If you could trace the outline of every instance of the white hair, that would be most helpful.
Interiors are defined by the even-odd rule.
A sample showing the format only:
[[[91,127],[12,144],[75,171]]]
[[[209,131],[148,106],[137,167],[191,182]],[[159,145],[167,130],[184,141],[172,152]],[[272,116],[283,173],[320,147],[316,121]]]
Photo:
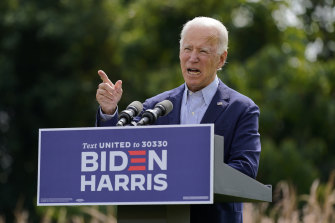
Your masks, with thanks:
[[[218,40],[217,53],[221,55],[222,54],[228,49],[228,32],[225,26],[219,21],[215,19],[207,17],[195,17],[195,18],[189,21],[185,24],[184,25],[180,35],[181,39],[180,40],[180,48],[182,47],[185,34],[190,27],[213,27],[218,33]]]

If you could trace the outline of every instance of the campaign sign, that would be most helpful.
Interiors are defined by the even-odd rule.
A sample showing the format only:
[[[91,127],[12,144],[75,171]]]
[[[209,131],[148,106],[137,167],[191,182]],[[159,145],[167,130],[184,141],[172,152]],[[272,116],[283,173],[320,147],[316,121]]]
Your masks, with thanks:
[[[153,204],[186,204],[213,203],[213,154],[214,132],[212,123],[202,125],[182,125],[131,127],[102,127],[59,129],[40,129],[39,136],[38,200],[37,205],[68,205]]]

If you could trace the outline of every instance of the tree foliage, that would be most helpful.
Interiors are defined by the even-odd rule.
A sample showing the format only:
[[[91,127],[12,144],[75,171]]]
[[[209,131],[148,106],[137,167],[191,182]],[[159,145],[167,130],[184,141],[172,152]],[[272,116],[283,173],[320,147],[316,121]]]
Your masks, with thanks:
[[[262,151],[258,178],[261,182],[274,184],[283,179],[292,181],[301,193],[305,193],[316,176],[326,180],[331,170],[335,168],[335,137],[333,131],[335,124],[335,65],[334,6],[333,1],[257,1],[209,0],[205,2],[198,0],[171,0],[167,1],[131,0],[75,0],[43,1],[1,0],[0,5],[0,196],[0,213],[6,213],[9,219],[19,197],[25,197],[25,207],[34,210],[36,197],[38,134],[38,128],[77,127],[93,126],[97,107],[95,92],[100,81],[97,74],[98,69],[104,69],[112,81],[123,79],[124,94],[119,107],[123,108],[133,100],[142,100],[183,83],[179,65],[179,34],[184,23],[195,16],[209,16],[221,20],[229,30],[229,50],[227,63],[219,75],[226,84],[252,98],[259,106],[261,111],[260,124]]]

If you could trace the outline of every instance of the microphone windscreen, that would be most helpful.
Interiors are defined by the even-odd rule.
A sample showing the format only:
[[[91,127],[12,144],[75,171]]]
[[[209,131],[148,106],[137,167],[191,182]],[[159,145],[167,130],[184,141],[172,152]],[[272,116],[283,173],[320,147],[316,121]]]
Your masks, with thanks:
[[[171,101],[169,100],[165,100],[161,102],[158,103],[158,105],[157,103],[155,107],[160,106],[162,106],[165,110],[164,114],[162,115],[164,116],[171,112],[173,109],[173,105]]]
[[[137,101],[133,101],[132,103],[128,105],[127,109],[130,108],[134,108],[136,113],[135,112],[135,116],[136,116],[142,112],[143,108],[143,104],[141,102]]]

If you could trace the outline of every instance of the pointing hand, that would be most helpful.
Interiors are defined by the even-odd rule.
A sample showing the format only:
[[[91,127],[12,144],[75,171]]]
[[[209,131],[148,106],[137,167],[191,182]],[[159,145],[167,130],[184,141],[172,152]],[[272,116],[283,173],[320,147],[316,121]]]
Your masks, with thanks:
[[[123,92],[122,87],[122,82],[123,81],[119,80],[114,84],[112,83],[104,71],[100,70],[99,69],[98,73],[102,81],[103,82],[99,84],[96,94],[96,98],[101,107],[102,111],[106,114],[114,114],[115,111],[118,103],[120,100]]]

